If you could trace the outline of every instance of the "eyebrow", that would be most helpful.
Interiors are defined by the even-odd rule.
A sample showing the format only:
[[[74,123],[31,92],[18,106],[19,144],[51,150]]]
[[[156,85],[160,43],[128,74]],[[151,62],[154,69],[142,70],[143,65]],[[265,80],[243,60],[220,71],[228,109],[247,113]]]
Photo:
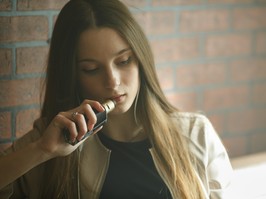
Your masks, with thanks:
[[[132,51],[131,50],[130,46],[129,48],[126,48],[121,50],[116,53],[113,54],[113,56],[117,56],[122,54],[128,51]],[[98,61],[92,58],[84,58],[86,59],[82,59],[77,61],[78,63],[83,62],[98,62]]]

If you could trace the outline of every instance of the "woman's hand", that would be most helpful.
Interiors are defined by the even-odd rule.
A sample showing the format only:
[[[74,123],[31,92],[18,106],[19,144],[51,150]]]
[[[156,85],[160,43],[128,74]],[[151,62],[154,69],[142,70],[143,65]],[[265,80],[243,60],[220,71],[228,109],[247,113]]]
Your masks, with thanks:
[[[92,130],[97,121],[96,116],[92,108],[93,108],[100,112],[104,111],[104,109],[100,103],[96,101],[88,100],[84,100],[80,106],[66,112],[59,112],[51,122],[43,134],[43,135],[38,141],[38,145],[42,151],[46,154],[51,158],[59,156],[64,156],[68,155],[74,151],[74,150],[86,139],[82,140],[83,136],[89,131]],[[74,143],[75,141],[79,141],[73,146],[66,142],[62,132],[68,130],[70,142]],[[99,131],[101,127],[95,131],[95,133]]]
[[[63,134],[63,129],[67,129],[69,131],[70,139],[75,140],[81,140],[87,131],[92,129],[97,119],[92,107],[100,112],[105,110],[104,109],[99,102],[89,100],[85,100],[79,107],[73,109],[66,112],[61,112],[56,115],[47,128],[43,134],[40,139],[25,146],[19,149],[5,155],[0,158],[0,189],[1,189],[21,176],[36,166],[52,158],[59,156],[65,156],[73,152],[85,139],[79,142],[73,146],[65,141]],[[101,129],[101,127],[95,131],[95,133]],[[72,114],[77,112],[78,114]]]

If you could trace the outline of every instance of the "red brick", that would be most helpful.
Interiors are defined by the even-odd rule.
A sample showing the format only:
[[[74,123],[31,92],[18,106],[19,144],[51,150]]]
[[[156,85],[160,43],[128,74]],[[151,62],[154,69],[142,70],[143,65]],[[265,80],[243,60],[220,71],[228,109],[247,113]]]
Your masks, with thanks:
[[[25,41],[46,40],[48,39],[48,20],[46,17],[42,16],[17,16],[13,17],[0,17],[0,26],[2,27],[6,27],[0,29],[0,42],[12,42]]]
[[[236,29],[245,29],[249,30],[251,29],[266,28],[266,19],[265,21],[266,15],[266,8],[262,7],[258,7],[254,8],[250,8],[238,9],[234,10],[233,15],[233,27]]]
[[[266,132],[262,133],[255,133],[251,135],[251,152],[254,153],[266,151]]]
[[[69,0],[40,0],[36,1],[28,0],[17,0],[17,9],[20,10],[58,10],[62,8],[68,1]]]
[[[236,61],[232,62],[229,67],[230,71],[231,79],[231,81],[236,81],[234,82],[241,81],[261,80],[262,80],[266,78],[266,59],[261,58],[258,58],[254,59],[244,60]]]
[[[16,118],[16,137],[18,138],[22,136],[28,132],[28,131],[32,129],[33,125],[33,123],[40,115],[40,110],[38,109],[29,109],[27,110],[23,110],[17,113]]]
[[[261,54],[265,54],[266,52],[266,33],[262,32],[260,33],[258,33],[256,39],[256,53]]]
[[[226,10],[194,10],[192,11],[182,11],[180,14],[180,23],[179,31],[182,32],[201,32],[214,31],[218,31],[227,30],[229,27],[229,12]]]
[[[200,2],[200,0],[153,0],[152,2],[152,6],[173,6],[184,5],[188,5],[199,4]]]
[[[251,99],[253,104],[256,105],[260,105],[261,103],[261,105],[265,104],[266,106],[266,83],[260,83],[262,84],[257,84],[252,87],[252,92]]]
[[[266,128],[266,116],[265,118],[266,113],[266,109],[246,109],[246,110],[231,112],[233,113],[228,113],[226,125],[227,127],[227,131],[231,133],[232,134],[240,134],[251,133],[257,130]]]
[[[31,73],[42,73],[44,72],[47,61],[48,49],[47,47],[29,47],[27,48],[18,48],[16,52],[17,59],[17,69],[16,73],[20,74]]]
[[[0,75],[7,75],[11,74],[12,70],[12,53],[11,49],[6,49],[2,48],[1,50],[0,48]]]
[[[252,48],[252,39],[251,35],[247,34],[242,34],[238,33],[236,34],[216,35],[214,35],[207,37],[206,42],[206,55],[209,57],[227,56],[231,56],[246,55],[251,54]]]
[[[12,134],[11,119],[11,112],[0,112],[0,139],[11,138]]]
[[[175,33],[175,29],[176,17],[174,12],[170,11],[158,11],[156,12],[146,12],[136,13],[135,16],[136,19],[143,29],[146,34],[149,35],[156,35],[171,34]]]
[[[0,7],[0,11],[10,11],[12,8],[13,1],[11,0],[1,0]]]
[[[176,79],[178,87],[200,86],[208,84],[215,84],[224,82],[226,77],[225,75],[226,73],[226,65],[222,63],[207,63],[205,64],[186,65],[182,65],[177,68]]]
[[[174,77],[174,71],[173,67],[159,67],[161,68],[157,68],[157,70],[158,78],[163,90],[167,90],[175,88],[174,87],[175,82]]]
[[[222,140],[226,149],[227,149],[228,153],[230,158],[236,157],[244,155],[248,152],[248,143],[249,141],[247,137],[245,136],[241,136],[237,137],[223,138]]]
[[[244,86],[240,86],[238,87],[225,87],[207,90],[204,93],[204,111],[216,110],[223,109],[227,109],[247,106],[247,105],[249,101],[249,88]]]
[[[5,107],[22,105],[26,105],[39,103],[40,95],[40,90],[41,86],[40,79],[38,78],[31,78],[33,79],[28,79],[8,80],[0,80],[0,97],[1,95],[0,102],[0,107]]]
[[[191,59],[199,56],[199,42],[197,38],[171,38],[169,39],[155,40],[151,41],[151,45],[153,50],[156,63],[165,62],[171,62],[185,60]]]
[[[171,104],[172,104],[177,108],[182,111],[196,111],[197,107],[197,97],[196,93],[190,92],[191,93],[185,92],[187,93],[181,92],[183,93],[170,92],[172,93],[166,93],[166,96]]]

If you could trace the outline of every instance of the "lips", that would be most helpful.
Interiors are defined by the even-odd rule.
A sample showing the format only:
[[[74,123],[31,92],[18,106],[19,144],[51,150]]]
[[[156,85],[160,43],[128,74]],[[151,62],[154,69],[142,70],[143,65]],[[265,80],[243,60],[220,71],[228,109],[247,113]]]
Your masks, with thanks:
[[[125,97],[127,95],[123,94],[120,94],[122,95],[116,95],[111,98],[113,100],[117,103],[121,102]]]

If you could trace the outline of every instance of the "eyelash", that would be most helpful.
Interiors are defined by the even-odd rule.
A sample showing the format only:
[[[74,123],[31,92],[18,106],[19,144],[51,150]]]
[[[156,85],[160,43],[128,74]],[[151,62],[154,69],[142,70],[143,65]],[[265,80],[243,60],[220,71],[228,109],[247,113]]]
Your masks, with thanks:
[[[131,63],[133,59],[130,55],[127,59],[127,60],[119,62],[118,65],[123,66],[125,66]],[[85,69],[82,70],[86,73],[88,73],[92,74],[98,70],[98,68],[94,68],[96,69],[89,69],[91,70]]]
[[[90,73],[91,74],[97,71],[99,69],[97,68],[93,69],[89,69],[91,70],[85,69],[82,70],[86,73]]]
[[[132,58],[130,55],[127,60],[119,62],[119,65],[127,65],[131,63],[132,59]]]

